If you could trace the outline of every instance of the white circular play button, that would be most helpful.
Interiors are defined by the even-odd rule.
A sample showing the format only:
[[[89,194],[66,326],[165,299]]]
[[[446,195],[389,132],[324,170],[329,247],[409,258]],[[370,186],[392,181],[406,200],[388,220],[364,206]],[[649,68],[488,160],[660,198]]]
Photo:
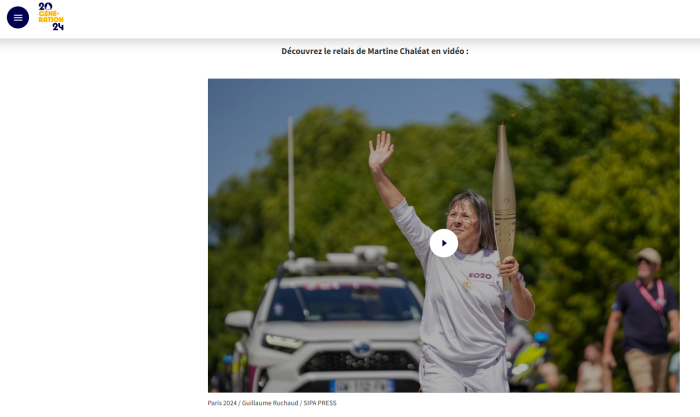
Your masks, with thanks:
[[[435,255],[442,258],[452,256],[458,248],[458,240],[455,234],[451,231],[447,229],[441,229],[434,232],[430,240],[430,248]]]

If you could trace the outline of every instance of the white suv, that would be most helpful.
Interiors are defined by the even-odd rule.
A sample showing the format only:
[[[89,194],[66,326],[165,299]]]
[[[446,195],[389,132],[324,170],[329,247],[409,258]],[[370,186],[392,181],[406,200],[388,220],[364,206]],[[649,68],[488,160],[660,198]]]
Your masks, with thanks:
[[[247,333],[235,346],[233,370],[233,391],[262,392],[414,392],[419,391],[418,368],[420,357],[419,327],[422,314],[423,295],[414,284],[401,277],[398,265],[377,258],[386,253],[386,248],[374,246],[356,247],[353,254],[327,254],[329,262],[316,262],[308,258],[285,262],[278,270],[277,278],[268,282],[256,313],[243,311],[229,313],[225,320],[227,327]],[[381,277],[350,275],[378,271]],[[301,273],[299,277],[286,277],[293,272]]]

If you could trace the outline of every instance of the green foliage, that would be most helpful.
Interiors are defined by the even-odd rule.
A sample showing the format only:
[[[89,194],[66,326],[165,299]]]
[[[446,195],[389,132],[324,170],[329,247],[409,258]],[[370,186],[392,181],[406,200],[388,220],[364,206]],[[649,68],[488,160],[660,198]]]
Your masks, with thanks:
[[[586,343],[601,341],[618,285],[635,277],[632,255],[645,246],[655,247],[665,259],[661,276],[679,290],[680,252],[680,138],[679,86],[668,107],[654,97],[642,97],[631,82],[564,80],[545,90],[523,84],[527,96],[522,103],[494,94],[491,114],[483,123],[473,123],[456,113],[439,126],[414,124],[396,127],[369,126],[364,115],[355,109],[312,108],[295,124],[296,254],[318,258],[329,252],[345,252],[362,243],[388,246],[390,259],[400,263],[407,277],[423,288],[423,271],[411,248],[380,201],[367,166],[368,144],[383,129],[391,132],[396,151],[385,170],[424,222],[434,229],[444,228],[447,205],[454,195],[470,187],[490,201],[496,139],[496,124],[506,122],[518,201],[518,230],[515,251],[538,307],[530,329],[550,331],[553,360],[567,378],[561,389],[571,391],[575,387],[576,373]],[[270,158],[268,166],[252,171],[246,179],[231,177],[209,200],[209,226],[216,238],[209,249],[209,370],[216,369],[223,354],[231,351],[239,335],[226,331],[222,321],[229,311],[254,308],[266,282],[273,278],[276,266],[285,259],[288,249],[287,140],[286,133],[272,139],[267,151]],[[616,346],[615,390],[631,390],[619,342]]]

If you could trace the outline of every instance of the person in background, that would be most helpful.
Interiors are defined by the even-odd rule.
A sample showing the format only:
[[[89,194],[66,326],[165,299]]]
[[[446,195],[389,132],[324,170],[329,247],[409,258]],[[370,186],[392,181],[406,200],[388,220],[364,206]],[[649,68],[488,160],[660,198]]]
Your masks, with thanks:
[[[624,329],[623,343],[624,357],[636,392],[664,392],[670,353],[670,344],[680,342],[680,317],[679,308],[675,292],[669,284],[655,278],[661,267],[662,258],[655,249],[645,248],[635,256],[638,271],[636,281],[622,284],[618,289],[617,298],[608,322],[604,337],[603,366],[611,369],[617,366],[612,350],[613,343],[621,321]]]
[[[225,372],[219,371],[214,374],[211,379],[211,392],[232,392],[232,369],[233,355],[224,355],[223,360],[225,364]]]
[[[676,352],[672,357],[670,362],[669,369],[669,376],[668,380],[669,388],[673,392],[680,392],[680,352]]]
[[[546,361],[538,365],[538,372],[542,379],[548,386],[548,391],[556,391],[559,385],[560,381],[558,367],[552,362],[551,362],[548,357]]]
[[[597,342],[586,345],[584,353],[585,361],[579,366],[578,373],[578,379],[575,392],[612,392],[612,370],[603,366],[602,359],[602,353],[603,349],[601,344]]]

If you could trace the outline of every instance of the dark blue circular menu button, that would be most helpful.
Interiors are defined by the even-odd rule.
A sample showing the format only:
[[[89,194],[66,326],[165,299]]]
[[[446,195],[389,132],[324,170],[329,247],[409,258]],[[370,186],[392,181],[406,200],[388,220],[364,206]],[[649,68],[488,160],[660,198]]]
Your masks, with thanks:
[[[29,15],[26,9],[22,7],[14,7],[7,13],[7,21],[13,28],[20,29],[26,26],[29,20]]]

